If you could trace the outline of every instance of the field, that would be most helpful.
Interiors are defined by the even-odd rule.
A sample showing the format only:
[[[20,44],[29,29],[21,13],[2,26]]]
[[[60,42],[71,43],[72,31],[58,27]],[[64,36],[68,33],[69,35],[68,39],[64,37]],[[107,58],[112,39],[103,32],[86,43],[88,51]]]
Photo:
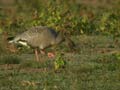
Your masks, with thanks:
[[[120,90],[120,11],[119,13],[120,7],[120,0],[113,1],[111,0],[80,0],[65,0],[48,0],[50,1],[44,0],[44,2],[41,0],[9,0],[9,2],[6,0],[0,0],[0,90]],[[50,48],[45,51],[53,51],[56,53],[56,57],[51,59],[44,55],[39,55],[41,61],[39,62],[35,61],[35,57],[34,54],[33,49],[28,48],[24,47],[19,47],[17,48],[8,44],[7,38],[14,36],[26,30],[26,29],[37,25],[41,25],[51,27],[56,29],[57,31],[61,30],[65,30],[70,38],[74,41],[76,45],[75,50],[69,49],[64,42],[60,45],[54,49]]]

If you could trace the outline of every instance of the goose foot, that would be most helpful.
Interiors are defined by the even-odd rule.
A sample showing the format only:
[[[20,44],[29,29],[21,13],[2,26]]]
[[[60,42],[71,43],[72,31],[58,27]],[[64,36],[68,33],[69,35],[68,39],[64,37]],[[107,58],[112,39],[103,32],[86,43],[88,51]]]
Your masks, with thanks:
[[[49,52],[48,55],[49,58],[54,58],[55,56],[55,54],[51,52]]]

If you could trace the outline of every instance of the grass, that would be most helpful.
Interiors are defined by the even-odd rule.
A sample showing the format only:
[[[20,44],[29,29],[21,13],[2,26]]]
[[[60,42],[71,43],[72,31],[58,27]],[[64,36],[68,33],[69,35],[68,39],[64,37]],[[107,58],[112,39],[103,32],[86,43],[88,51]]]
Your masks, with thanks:
[[[19,64],[21,60],[20,59],[20,58],[14,55],[3,55],[5,56],[1,56],[0,59],[0,64]]]
[[[66,62],[65,68],[61,69],[56,72],[53,65],[54,65],[54,60],[51,59],[51,60],[44,56],[40,58],[44,61],[40,63],[35,61],[31,57],[27,57],[32,55],[30,54],[24,54],[26,55],[21,54],[16,56],[12,56],[8,55],[9,56],[3,58],[2,62],[7,59],[12,61],[6,63],[10,63],[8,67],[6,67],[4,62],[0,67],[0,89],[3,90],[22,90],[20,89],[27,90],[115,90],[113,89],[118,90],[120,89],[120,83],[119,85],[120,77],[120,67],[119,65],[120,61],[119,56],[119,52],[113,52],[119,50],[119,47],[110,48],[108,44],[114,43],[111,37],[103,36],[80,36],[77,42],[79,48],[78,53],[64,52],[64,56],[63,57]],[[17,60],[21,59],[20,61],[16,66],[16,61],[13,59]],[[105,39],[101,41],[100,37]],[[92,44],[94,44],[94,47],[91,47]],[[79,37],[74,37],[72,38],[74,39]],[[104,48],[104,52],[102,52],[103,47]],[[110,49],[110,51],[106,50]],[[81,43],[81,45],[78,44]],[[33,54],[32,57],[34,57]]]

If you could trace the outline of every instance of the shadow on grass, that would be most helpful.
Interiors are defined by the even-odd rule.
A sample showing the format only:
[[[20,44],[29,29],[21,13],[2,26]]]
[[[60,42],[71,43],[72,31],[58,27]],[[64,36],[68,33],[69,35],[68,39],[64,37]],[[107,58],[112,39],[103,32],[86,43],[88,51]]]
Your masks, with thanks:
[[[20,64],[21,60],[22,59],[15,55],[3,55],[5,56],[1,56],[0,59],[0,64]]]

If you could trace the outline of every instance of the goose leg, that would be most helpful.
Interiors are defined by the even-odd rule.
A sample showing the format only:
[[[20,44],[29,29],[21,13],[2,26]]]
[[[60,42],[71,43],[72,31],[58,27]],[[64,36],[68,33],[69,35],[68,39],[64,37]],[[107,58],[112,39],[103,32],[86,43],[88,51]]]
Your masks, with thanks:
[[[35,49],[35,56],[37,61],[39,61],[38,51],[39,50]]]
[[[47,53],[43,50],[40,50],[40,53],[44,55]]]

